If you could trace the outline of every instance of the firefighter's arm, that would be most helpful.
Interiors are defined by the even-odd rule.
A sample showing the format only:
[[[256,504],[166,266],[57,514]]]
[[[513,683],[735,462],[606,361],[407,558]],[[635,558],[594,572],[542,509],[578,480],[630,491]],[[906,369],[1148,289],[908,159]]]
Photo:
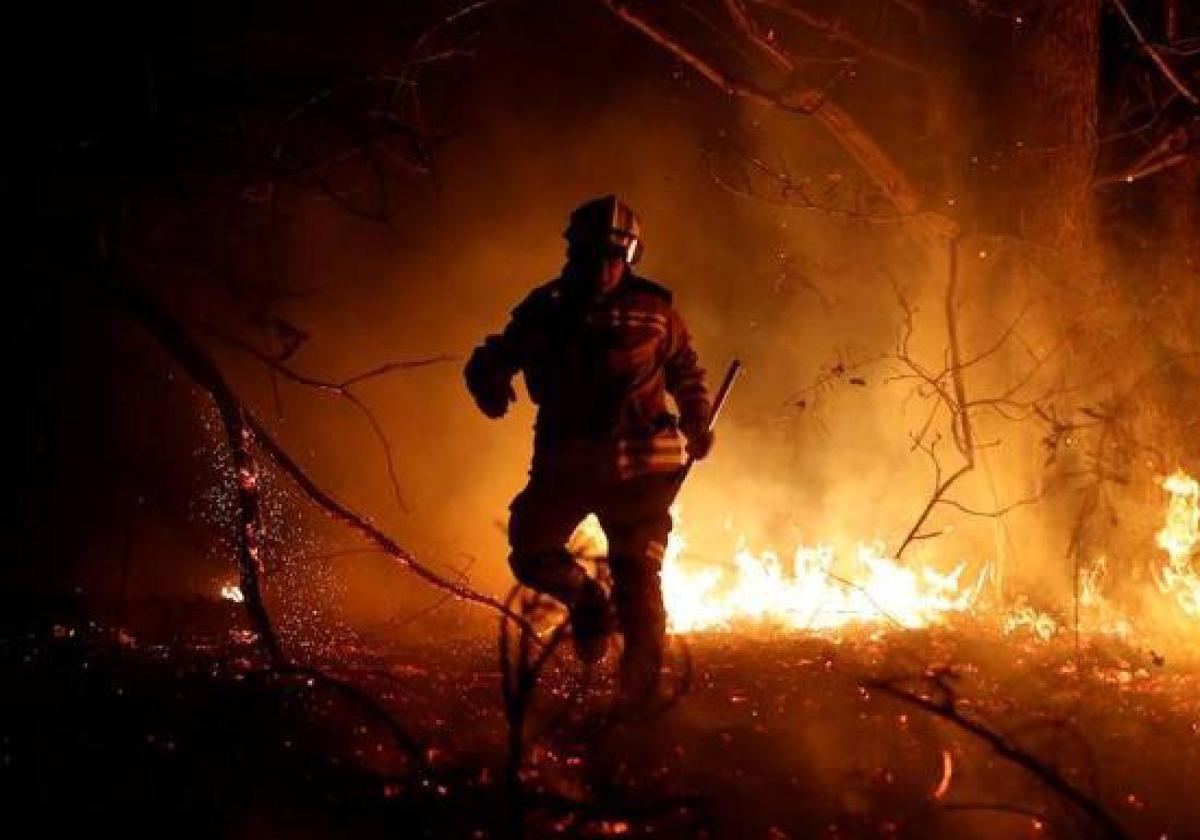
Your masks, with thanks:
[[[505,415],[509,405],[517,398],[511,381],[520,367],[520,350],[523,325],[515,315],[502,333],[490,335],[472,353],[464,369],[464,376],[467,387],[481,411],[490,418],[497,419]]]
[[[669,319],[667,358],[665,363],[666,385],[678,408],[680,415],[680,428],[687,440],[688,454],[698,460],[704,458],[712,448],[713,434],[707,427],[711,406],[704,370],[700,365],[698,356],[693,347],[690,334],[681,316],[672,309]]]

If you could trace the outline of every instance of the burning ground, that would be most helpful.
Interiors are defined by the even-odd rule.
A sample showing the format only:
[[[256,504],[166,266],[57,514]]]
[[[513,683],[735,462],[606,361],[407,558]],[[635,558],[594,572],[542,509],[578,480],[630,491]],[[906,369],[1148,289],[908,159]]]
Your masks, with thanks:
[[[1193,792],[1200,763],[1200,683],[1192,663],[1162,657],[1110,639],[1053,640],[1001,635],[995,627],[961,618],[942,628],[908,631],[862,629],[830,634],[699,634],[686,637],[693,669],[686,698],[652,719],[611,725],[602,718],[610,687],[603,672],[580,694],[578,672],[569,656],[549,667],[531,721],[550,730],[532,739],[523,771],[529,836],[866,837],[1073,837],[1093,834],[1095,822],[991,744],[890,694],[880,679],[941,702],[932,674],[954,689],[953,714],[1003,732],[1005,742],[1096,802],[1133,837],[1189,838],[1198,815]],[[217,632],[165,639],[71,621],[65,614],[55,626],[6,633],[3,662],[22,690],[10,693],[3,758],[12,817],[29,816],[47,828],[78,819],[134,831],[177,825],[228,836],[331,836],[392,834],[398,824],[421,836],[494,836],[510,819],[504,775],[507,731],[493,644],[478,643],[376,649],[347,644],[310,649],[314,662],[373,697],[419,746],[414,754],[351,697],[305,676],[265,673],[254,647]],[[237,610],[212,604],[174,612],[171,622],[237,622]]]
[[[458,640],[397,645],[395,629],[372,636],[335,629],[314,638],[312,621],[284,634],[308,664],[301,668],[272,668],[244,620],[242,590],[225,582],[207,599],[139,606],[137,627],[78,617],[70,603],[11,605],[0,655],[13,681],[2,744],[11,812],[53,829],[79,819],[132,832],[178,825],[221,836],[306,837],[391,835],[399,824],[420,837],[483,837],[513,831],[514,806],[527,836],[846,837],[1189,837],[1199,813],[1193,794],[1200,769],[1200,663],[1180,640],[1165,637],[1156,651],[1130,618],[1116,620],[1094,569],[1087,570],[1079,612],[1039,612],[1028,603],[1003,609],[980,582],[906,568],[867,552],[843,569],[829,549],[800,548],[792,565],[742,547],[735,561],[705,570],[678,536],[667,561],[667,589],[674,634],[669,696],[632,714],[614,713],[611,659],[586,673],[563,645],[548,660],[518,717],[511,706],[513,659],[498,656],[483,626],[459,627]],[[1195,621],[1190,577],[1200,518],[1195,481],[1180,473],[1165,479],[1163,517],[1155,545],[1162,567],[1152,583],[1161,607]],[[583,555],[601,549],[597,530],[585,523],[572,544]],[[517,721],[523,731],[514,779],[512,734]],[[540,615],[549,642],[557,616]]]
[[[1200,342],[1200,10],[1177,0],[867,0],[849,5],[816,0],[434,0],[289,3],[184,2],[48,9],[14,40],[4,182],[12,193],[9,389],[17,422],[0,594],[0,785],[10,821],[233,836],[1109,837],[1196,837],[1200,491]],[[555,610],[510,588],[503,509],[525,478],[532,408],[523,393],[506,425],[485,422],[461,388],[462,359],[535,286],[560,270],[564,213],[587,197],[616,191],[644,216],[646,274],[672,288],[712,377],[734,356],[747,365],[713,451],[683,492],[663,574],[674,644],[668,692],[644,709],[613,708],[612,659],[581,672]],[[602,536],[589,523],[572,544],[604,576]]]

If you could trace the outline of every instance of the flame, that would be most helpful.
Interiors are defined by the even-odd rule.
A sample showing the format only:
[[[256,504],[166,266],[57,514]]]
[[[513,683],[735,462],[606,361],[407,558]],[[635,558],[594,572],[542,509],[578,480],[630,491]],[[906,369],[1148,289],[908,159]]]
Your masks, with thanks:
[[[1177,471],[1162,482],[1162,488],[1170,495],[1163,528],[1157,533],[1157,545],[1169,555],[1166,564],[1155,572],[1155,581],[1163,593],[1174,598],[1186,615],[1193,617],[1200,616],[1200,577],[1193,565],[1192,558],[1200,539],[1200,482],[1183,471]]]
[[[884,624],[905,628],[919,628],[940,622],[947,614],[969,611],[975,603],[987,576],[981,573],[969,584],[964,584],[965,561],[946,573],[925,565],[909,565],[885,556],[879,543],[859,543],[850,569],[839,570],[834,547],[823,544],[798,547],[788,564],[775,551],[752,552],[741,539],[728,564],[703,563],[687,554],[687,538],[681,533],[679,509],[671,511],[676,526],[669,537],[661,574],[669,631],[676,634],[730,629],[752,625],[794,630],[830,630],[853,624]],[[588,516],[569,540],[570,551],[588,561],[607,553],[606,538],[594,516]]]
[[[1091,566],[1081,570],[1079,576],[1079,596],[1081,605],[1086,607],[1101,606],[1104,602],[1102,591],[1102,584],[1107,575],[1107,558],[1102,555],[1095,558]]]
[[[237,603],[244,603],[244,595],[240,588],[234,584],[223,584],[220,588],[220,597],[224,599]]]
[[[677,633],[730,629],[739,624],[761,624],[787,629],[828,630],[851,624],[886,623],[910,629],[937,623],[947,613],[967,611],[973,606],[985,576],[964,587],[962,579],[966,564],[961,562],[947,574],[927,566],[908,566],[885,556],[878,543],[859,543],[849,575],[835,575],[836,553],[830,545],[800,546],[787,565],[775,551],[754,552],[743,545],[735,551],[731,567],[699,566],[686,560],[686,538],[672,533],[663,566],[662,584],[670,631]]]
[[[1060,632],[1062,628],[1058,621],[1052,616],[1035,608],[1023,599],[1002,618],[1001,629],[1008,636],[1026,629],[1038,641],[1047,642]]]
[[[961,561],[947,573],[927,564],[904,562],[888,557],[879,543],[859,542],[850,561],[840,561],[832,544],[800,545],[788,561],[773,550],[754,552],[740,538],[727,563],[704,562],[688,554],[688,541],[681,530],[678,509],[672,511],[676,526],[669,539],[660,576],[670,632],[677,634],[761,626],[790,630],[823,631],[857,624],[917,628],[943,623],[950,615],[975,611],[990,571],[987,563],[965,583],[967,563]],[[1200,574],[1192,560],[1200,548],[1200,482],[1181,470],[1161,481],[1168,497],[1164,526],[1157,532],[1156,543],[1168,556],[1165,563],[1153,573],[1159,591],[1173,599],[1188,617],[1200,619]],[[1089,633],[1127,637],[1134,633],[1134,623],[1104,596],[1109,561],[1102,554],[1078,571],[1076,622]],[[1068,629],[1055,615],[1041,610],[1022,597],[1003,609],[998,621],[1004,634],[1027,632],[1038,641],[1047,643]],[[594,562],[608,553],[605,536],[595,517],[587,517],[572,537],[570,547],[575,555]],[[222,596],[241,601],[241,592],[234,586],[222,587]]]

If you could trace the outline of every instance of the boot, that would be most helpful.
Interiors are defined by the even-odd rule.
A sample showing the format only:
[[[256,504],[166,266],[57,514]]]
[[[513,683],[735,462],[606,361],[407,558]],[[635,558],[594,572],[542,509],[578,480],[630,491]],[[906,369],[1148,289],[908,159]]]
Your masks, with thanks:
[[[657,563],[641,559],[633,561],[626,557],[616,556],[610,560],[614,577],[614,599],[624,639],[624,649],[620,666],[622,704],[632,707],[640,706],[655,696],[659,687],[666,637],[666,618]]]
[[[620,667],[620,700],[623,705],[631,709],[643,706],[657,696],[660,688],[663,657],[663,639],[653,634],[626,631],[625,644]]]
[[[570,617],[574,647],[579,659],[586,664],[592,664],[601,659],[606,651],[610,629],[610,608],[609,599],[603,587],[596,581],[589,577],[582,585],[570,607]]]

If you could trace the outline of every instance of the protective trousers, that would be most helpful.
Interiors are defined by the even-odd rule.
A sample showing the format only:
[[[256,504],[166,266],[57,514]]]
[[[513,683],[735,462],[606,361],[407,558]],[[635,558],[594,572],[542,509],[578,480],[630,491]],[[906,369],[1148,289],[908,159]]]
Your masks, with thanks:
[[[609,543],[608,558],[613,580],[612,598],[626,643],[622,663],[623,677],[641,682],[656,679],[662,662],[666,623],[660,576],[662,561],[672,523],[669,510],[676,492],[676,473],[659,472],[600,482],[592,475],[540,474],[535,470],[526,488],[513,499],[509,526],[510,564],[519,582],[571,605],[588,577],[585,571],[564,548],[577,525],[590,513],[595,513]]]

